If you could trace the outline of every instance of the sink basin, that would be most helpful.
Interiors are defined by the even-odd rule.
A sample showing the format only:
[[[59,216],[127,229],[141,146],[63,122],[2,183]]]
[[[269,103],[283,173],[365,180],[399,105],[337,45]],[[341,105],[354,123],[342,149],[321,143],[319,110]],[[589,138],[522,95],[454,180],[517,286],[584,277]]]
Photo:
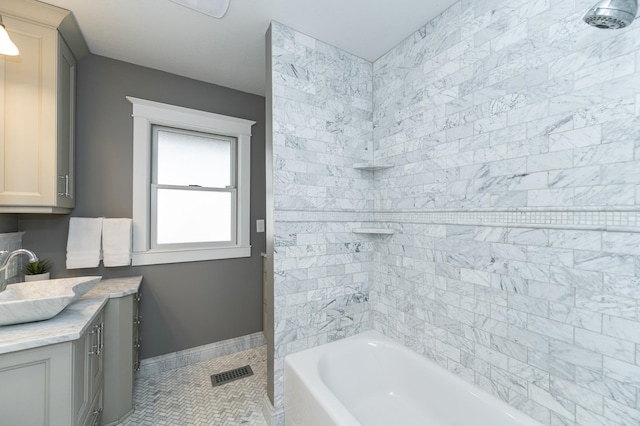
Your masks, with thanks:
[[[100,276],[79,277],[27,282],[8,285],[5,291],[0,293],[0,326],[44,320],[52,318],[59,313],[67,306],[78,299],[92,288],[101,280]]]

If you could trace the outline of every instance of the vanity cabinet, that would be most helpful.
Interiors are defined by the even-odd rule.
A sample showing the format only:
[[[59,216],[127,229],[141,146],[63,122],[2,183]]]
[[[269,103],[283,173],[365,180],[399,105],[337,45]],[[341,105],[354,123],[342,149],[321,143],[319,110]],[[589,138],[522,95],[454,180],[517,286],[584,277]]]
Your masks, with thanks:
[[[88,50],[75,20],[69,11],[35,1],[25,0],[1,0],[0,11],[6,28],[21,53],[15,57],[0,55],[0,164],[4,164],[0,171],[0,213],[69,213],[75,204],[74,160],[76,63]]]
[[[0,412],[2,416],[0,423],[10,425],[19,425],[80,426],[100,424],[102,411],[102,388],[104,373],[105,330],[104,311],[102,309],[83,334],[76,340],[0,355]]]
[[[140,300],[139,292],[122,297],[112,298],[108,301],[105,312],[105,323],[108,331],[105,335],[105,369],[109,372],[104,378],[104,408],[102,421],[105,426],[116,425],[133,412],[133,389],[135,381],[135,375],[138,365],[137,351],[140,344],[138,330],[141,319],[138,312],[138,304]]]

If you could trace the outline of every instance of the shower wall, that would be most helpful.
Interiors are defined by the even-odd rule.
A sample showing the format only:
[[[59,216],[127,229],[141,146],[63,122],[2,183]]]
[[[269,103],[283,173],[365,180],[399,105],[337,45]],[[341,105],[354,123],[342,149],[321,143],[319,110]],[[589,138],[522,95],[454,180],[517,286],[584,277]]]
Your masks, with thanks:
[[[372,64],[277,23],[271,23],[271,98],[273,133],[274,270],[274,424],[282,423],[283,359],[285,355],[372,328],[369,304],[374,242],[369,238],[352,233],[351,229],[363,227],[363,222],[373,221],[373,183],[371,172],[353,169],[353,164],[369,159],[372,154]]]
[[[596,30],[580,20],[592,1],[507,0],[501,1],[466,0],[459,2],[374,63],[374,143],[376,159],[393,163],[393,168],[375,173],[375,217],[381,224],[396,229],[395,235],[378,239],[371,301],[374,326],[547,425],[640,425],[640,22],[620,31]]]

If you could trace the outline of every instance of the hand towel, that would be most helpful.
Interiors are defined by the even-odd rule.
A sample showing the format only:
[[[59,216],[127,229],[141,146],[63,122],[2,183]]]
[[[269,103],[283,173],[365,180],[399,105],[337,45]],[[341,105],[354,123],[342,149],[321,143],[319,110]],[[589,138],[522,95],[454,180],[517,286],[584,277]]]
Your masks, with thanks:
[[[110,267],[127,266],[131,264],[132,240],[132,219],[126,218],[106,218],[103,223],[102,238],[103,260],[105,267]]]
[[[93,218],[71,217],[69,223],[66,264],[67,269],[88,268],[93,268],[98,266],[101,258],[101,238],[102,234],[103,218]]]

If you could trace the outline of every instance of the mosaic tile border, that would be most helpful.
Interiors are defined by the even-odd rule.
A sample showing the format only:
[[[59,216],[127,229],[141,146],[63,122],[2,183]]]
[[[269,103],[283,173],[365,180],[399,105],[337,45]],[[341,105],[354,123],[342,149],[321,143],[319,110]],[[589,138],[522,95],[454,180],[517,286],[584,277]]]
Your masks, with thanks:
[[[443,224],[485,226],[547,228],[574,229],[629,232],[640,232],[640,210],[634,209],[604,209],[600,210],[578,209],[552,209],[523,208],[510,210],[470,210],[466,211],[450,210],[413,211],[409,212],[357,211],[276,211],[276,221],[287,222],[391,222],[429,224]]]
[[[351,211],[341,210],[343,211],[321,210],[312,211],[294,210],[276,210],[274,214],[274,218],[276,222],[371,222],[375,221],[375,212],[371,210]]]
[[[138,378],[146,377],[155,374],[172,370],[178,368],[219,357],[224,356],[265,345],[266,341],[263,332],[258,332],[252,334],[196,347],[172,353],[146,359],[141,361],[140,369],[137,374]]]

